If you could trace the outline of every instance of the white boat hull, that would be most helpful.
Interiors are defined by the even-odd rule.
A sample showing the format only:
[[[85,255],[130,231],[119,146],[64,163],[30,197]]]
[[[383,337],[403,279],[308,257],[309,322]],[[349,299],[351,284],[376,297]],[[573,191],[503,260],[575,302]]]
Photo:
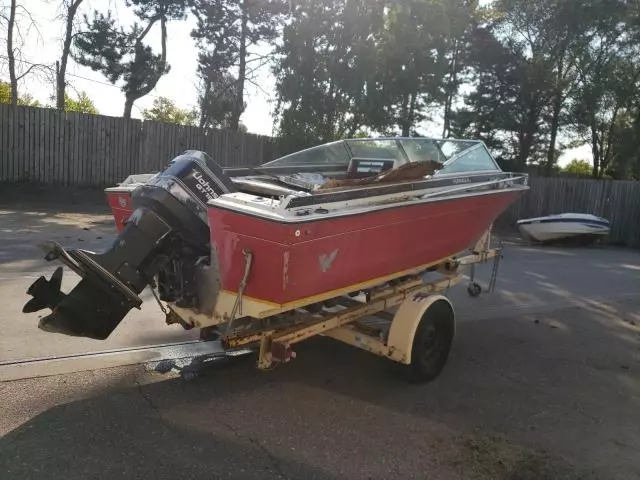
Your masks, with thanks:
[[[522,219],[517,222],[519,230],[522,234],[540,242],[556,241],[581,237],[596,239],[608,235],[610,231],[610,226],[609,221],[603,218],[588,214],[577,214],[568,213],[564,214],[526,219]]]

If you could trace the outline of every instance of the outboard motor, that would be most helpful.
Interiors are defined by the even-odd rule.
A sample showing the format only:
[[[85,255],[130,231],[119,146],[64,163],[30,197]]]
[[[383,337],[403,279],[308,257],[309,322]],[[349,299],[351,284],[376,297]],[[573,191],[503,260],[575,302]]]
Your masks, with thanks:
[[[81,280],[68,295],[61,291],[62,267],[57,268],[49,281],[42,276],[30,286],[27,293],[34,297],[23,306],[23,312],[34,312],[49,307],[53,312],[39,321],[41,330],[97,339],[106,339],[133,307],[139,308],[142,302],[139,295],[147,285],[153,286],[157,278],[160,299],[186,307],[196,307],[204,301],[199,297],[195,279],[205,269],[211,269],[210,240],[206,202],[223,194],[237,191],[232,181],[214,161],[202,151],[188,151],[173,160],[168,168],[132,193],[133,212],[127,221],[126,226],[107,251],[99,254],[79,249],[66,250],[56,242],[47,242],[40,247],[46,252],[45,260],[58,259],[81,276]]]

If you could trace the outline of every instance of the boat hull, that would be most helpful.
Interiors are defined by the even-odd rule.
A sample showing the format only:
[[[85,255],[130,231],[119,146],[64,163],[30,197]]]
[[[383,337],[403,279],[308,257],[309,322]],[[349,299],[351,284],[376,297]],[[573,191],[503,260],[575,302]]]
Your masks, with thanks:
[[[409,206],[380,209],[356,215],[329,218],[310,222],[284,223],[218,207],[209,207],[209,222],[212,242],[217,250],[222,291],[237,292],[244,273],[244,250],[251,250],[254,259],[244,296],[279,306],[304,300],[307,304],[315,297],[327,297],[327,292],[354,290],[377,279],[382,283],[400,272],[434,264],[462,252],[474,244],[500,214],[521,195],[523,191],[506,191],[451,199],[442,199]]]
[[[593,215],[583,214],[562,214],[545,217],[541,217],[529,219],[523,219],[518,221],[518,227],[521,233],[539,242],[552,242],[582,238],[595,240],[603,237],[609,234],[610,230],[610,225],[607,220]]]

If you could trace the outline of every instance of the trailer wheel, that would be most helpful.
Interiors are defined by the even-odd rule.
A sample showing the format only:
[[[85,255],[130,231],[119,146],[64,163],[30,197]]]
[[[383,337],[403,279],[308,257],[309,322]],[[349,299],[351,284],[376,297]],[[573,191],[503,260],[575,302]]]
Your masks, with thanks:
[[[425,383],[434,380],[442,371],[448,358],[455,331],[455,322],[454,313],[449,303],[444,300],[438,300],[427,309],[423,315],[413,338],[410,364],[405,366],[409,381],[416,383]]]

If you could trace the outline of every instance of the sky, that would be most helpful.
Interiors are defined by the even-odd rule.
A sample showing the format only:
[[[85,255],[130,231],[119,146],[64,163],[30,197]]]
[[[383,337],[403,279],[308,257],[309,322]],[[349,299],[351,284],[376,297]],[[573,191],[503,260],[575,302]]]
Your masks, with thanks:
[[[181,108],[195,107],[197,102],[196,76],[197,60],[197,49],[189,34],[195,25],[195,20],[189,17],[182,21],[173,21],[168,24],[167,60],[171,67],[170,72],[161,78],[152,93],[135,102],[132,117],[141,118],[143,109],[151,107],[154,99],[160,96],[171,98]],[[18,0],[31,14],[39,29],[22,30],[25,37],[22,59],[28,62],[50,65],[53,69],[61,51],[65,22],[61,17],[60,0]],[[76,92],[85,91],[92,100],[101,114],[121,117],[124,107],[124,96],[119,87],[112,85],[99,73],[77,64],[71,59],[67,71],[68,93],[75,97]],[[275,97],[275,82],[266,65],[256,72],[255,85],[247,85],[246,109],[240,119],[251,133],[270,135],[274,134],[274,123],[272,113]],[[21,94],[28,93],[44,104],[53,104],[54,83],[43,74],[28,76],[19,87]],[[77,19],[84,13],[90,13],[94,8],[105,12],[110,7],[122,23],[129,24],[135,19],[133,13],[124,6],[124,2],[116,0],[84,0]],[[591,153],[587,145],[564,153],[560,160],[561,166],[574,158],[589,159]],[[148,33],[148,42],[157,52],[160,48],[160,26],[156,26]],[[8,81],[8,73],[5,60],[0,57],[0,78]],[[439,127],[427,128],[426,135],[438,135]],[[272,46],[264,45],[254,53],[260,54],[268,51]],[[19,73],[29,67],[27,63],[17,65]],[[26,28],[28,18],[22,17],[21,24]],[[7,48],[3,43],[2,52]]]

